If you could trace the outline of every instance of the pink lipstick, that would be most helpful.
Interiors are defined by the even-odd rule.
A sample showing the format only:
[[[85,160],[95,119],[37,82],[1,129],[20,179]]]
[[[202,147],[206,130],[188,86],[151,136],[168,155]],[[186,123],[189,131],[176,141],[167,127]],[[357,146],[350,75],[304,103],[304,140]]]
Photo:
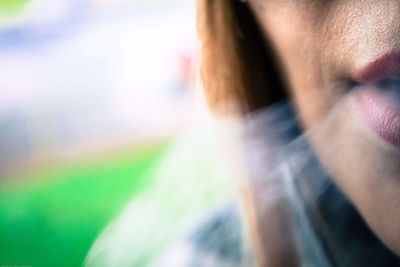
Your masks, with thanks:
[[[355,72],[353,76],[353,80],[355,84],[352,91],[352,95],[355,101],[355,106],[368,126],[380,137],[387,142],[400,148],[400,52],[390,52],[374,60]]]

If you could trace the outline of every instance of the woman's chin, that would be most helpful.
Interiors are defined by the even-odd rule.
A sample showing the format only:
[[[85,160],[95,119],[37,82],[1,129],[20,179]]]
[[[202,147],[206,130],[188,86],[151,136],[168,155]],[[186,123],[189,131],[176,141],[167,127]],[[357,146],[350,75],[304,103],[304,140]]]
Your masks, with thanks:
[[[368,123],[353,100],[352,92],[348,92],[324,120],[312,130],[309,137],[311,143],[322,164],[334,181],[350,199],[363,218],[379,239],[398,255],[400,254],[400,147],[381,137]]]

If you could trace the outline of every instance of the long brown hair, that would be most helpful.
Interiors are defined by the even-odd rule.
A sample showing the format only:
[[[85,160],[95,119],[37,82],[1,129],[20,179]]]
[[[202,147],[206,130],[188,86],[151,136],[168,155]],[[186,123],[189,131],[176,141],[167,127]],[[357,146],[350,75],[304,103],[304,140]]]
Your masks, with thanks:
[[[198,26],[202,46],[201,75],[204,88],[208,102],[212,108],[218,112],[236,112],[243,114],[268,106],[286,97],[285,83],[280,74],[279,63],[276,58],[267,36],[263,34],[255,17],[248,3],[237,0],[198,0]],[[259,266],[278,267],[291,267],[298,266],[294,245],[290,234],[291,228],[290,220],[283,211],[282,202],[268,203],[268,208],[262,203],[260,195],[264,194],[263,189],[249,181],[248,186],[243,188],[242,197],[246,209],[249,233],[256,260]]]
[[[198,24],[202,47],[201,75],[206,95],[211,107],[219,111],[224,111],[233,107],[239,108],[241,112],[253,111],[271,104],[285,97],[286,92],[283,80],[280,75],[279,66],[272,48],[263,34],[248,4],[238,0],[198,0]]]

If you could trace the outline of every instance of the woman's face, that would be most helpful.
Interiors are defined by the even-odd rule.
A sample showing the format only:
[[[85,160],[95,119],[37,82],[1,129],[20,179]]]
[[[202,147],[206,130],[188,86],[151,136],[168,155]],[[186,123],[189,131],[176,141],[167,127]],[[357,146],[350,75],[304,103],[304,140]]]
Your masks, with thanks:
[[[280,60],[289,85],[291,94],[305,128],[309,130],[323,128],[315,139],[311,137],[311,142],[318,156],[335,181],[349,197],[372,229],[387,246],[400,255],[400,92],[400,0],[254,0],[249,3],[257,16],[266,35],[274,47]]]

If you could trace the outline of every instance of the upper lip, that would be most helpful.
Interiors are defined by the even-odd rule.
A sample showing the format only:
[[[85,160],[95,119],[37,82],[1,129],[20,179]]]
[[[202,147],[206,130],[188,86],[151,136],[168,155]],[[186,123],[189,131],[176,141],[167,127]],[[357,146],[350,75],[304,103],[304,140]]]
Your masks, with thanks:
[[[353,77],[353,81],[360,83],[376,82],[377,81],[390,78],[391,77],[400,75],[400,51],[396,51],[394,52],[389,52],[377,58],[373,59],[373,60],[354,72]]]

